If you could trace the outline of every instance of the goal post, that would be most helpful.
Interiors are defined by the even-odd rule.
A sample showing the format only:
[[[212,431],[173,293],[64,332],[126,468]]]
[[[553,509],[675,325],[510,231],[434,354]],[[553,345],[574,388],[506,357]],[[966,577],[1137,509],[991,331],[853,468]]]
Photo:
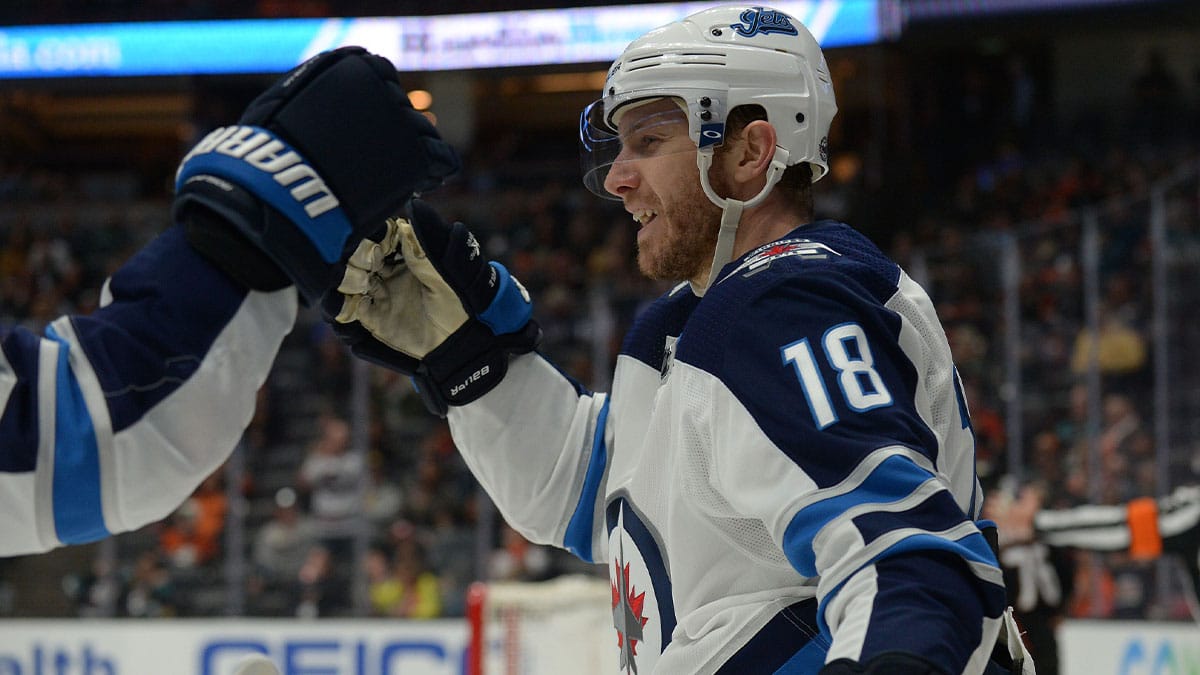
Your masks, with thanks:
[[[607,578],[582,575],[568,575],[542,582],[475,582],[468,590],[466,612],[469,630],[467,675],[542,675],[572,673],[582,675],[618,673],[618,651],[612,617],[612,590]]]

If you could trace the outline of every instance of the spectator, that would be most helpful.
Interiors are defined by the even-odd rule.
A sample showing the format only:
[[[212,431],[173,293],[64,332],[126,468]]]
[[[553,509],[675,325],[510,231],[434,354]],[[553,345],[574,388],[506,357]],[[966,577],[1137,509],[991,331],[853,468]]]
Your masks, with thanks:
[[[176,588],[167,565],[157,551],[147,551],[139,555],[135,562],[132,575],[121,599],[120,606],[123,614],[130,617],[151,618],[163,618],[178,615]]]
[[[320,541],[332,556],[341,560],[348,559],[354,530],[363,504],[362,487],[366,469],[363,454],[350,448],[350,427],[344,419],[331,414],[323,414],[318,421],[318,436],[311,444],[299,471],[298,486],[309,498],[309,511],[314,519]]]
[[[1114,393],[1106,396],[1103,402],[1103,427],[1098,441],[1105,477],[1105,482],[1109,492],[1107,502],[1112,503],[1127,500],[1140,495],[1154,492],[1152,483],[1147,486],[1138,486],[1137,460],[1153,460],[1153,446],[1131,399],[1123,394]]]
[[[282,488],[274,495],[275,509],[270,520],[261,527],[255,535],[253,547],[253,562],[258,573],[266,583],[297,579],[308,552],[316,542],[316,533],[312,523],[301,513],[295,491],[290,488]]]
[[[77,615],[82,618],[91,618],[108,616],[111,608],[117,604],[122,593],[121,583],[116,573],[112,562],[101,557],[97,557],[92,562],[87,571],[82,573],[69,573],[63,577],[63,589],[72,604]]]
[[[506,522],[502,522],[500,528],[501,545],[492,552],[488,565],[490,579],[505,581],[538,581],[545,580],[553,576],[551,551],[548,547],[531,543]]]
[[[419,540],[415,528],[409,527],[393,528],[394,549],[390,556],[385,549],[373,549],[368,559],[370,575],[374,578],[369,590],[373,615],[413,619],[427,619],[439,617],[442,611],[441,586],[438,576],[428,568],[424,546]]]
[[[392,480],[382,455],[374,451],[369,458],[369,468],[362,512],[374,527],[390,524],[399,514],[404,504],[404,494],[398,484]]]
[[[294,613],[299,618],[311,619],[336,615],[344,611],[348,605],[346,589],[346,579],[337,573],[331,553],[325,546],[318,544],[309,549],[300,568],[297,578],[299,586],[299,600]]]
[[[367,580],[370,605],[370,612],[372,616],[387,616],[388,604],[384,591],[386,585],[391,582],[392,556],[388,546],[381,544],[374,544],[368,549],[364,563],[364,572]]]
[[[169,518],[159,537],[161,549],[172,567],[186,569],[204,566],[211,562],[219,552],[221,544],[220,536],[223,530],[226,507],[226,500],[219,487],[219,478],[214,474],[207,479],[193,496],[186,500]]]
[[[1071,371],[1077,375],[1082,375],[1088,372],[1094,354],[1101,375],[1107,377],[1117,377],[1135,374],[1144,368],[1147,358],[1147,349],[1144,337],[1132,326],[1122,321],[1111,312],[1102,311],[1098,336],[1094,338],[1090,330],[1086,327],[1079,332],[1075,341],[1071,362]]]

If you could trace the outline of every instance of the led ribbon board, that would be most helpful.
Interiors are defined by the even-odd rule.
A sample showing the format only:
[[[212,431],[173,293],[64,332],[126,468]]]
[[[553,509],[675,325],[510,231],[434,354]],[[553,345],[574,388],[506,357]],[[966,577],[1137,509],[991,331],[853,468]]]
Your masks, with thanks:
[[[273,19],[26,26],[0,27],[0,79],[31,78],[258,73],[283,72],[316,53],[343,45],[359,45],[389,58],[401,71],[455,70],[613,61],[630,41],[651,29],[704,9],[712,3],[692,2],[412,17],[297,19]],[[881,29],[880,10],[888,0],[814,0],[805,2],[766,3],[801,20],[825,48],[873,43],[892,36]]]

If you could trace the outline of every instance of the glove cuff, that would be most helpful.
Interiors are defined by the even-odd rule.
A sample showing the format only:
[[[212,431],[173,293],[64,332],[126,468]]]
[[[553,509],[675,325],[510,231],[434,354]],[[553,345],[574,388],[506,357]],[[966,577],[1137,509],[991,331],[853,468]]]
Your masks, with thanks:
[[[477,321],[470,322],[427,356],[415,370],[412,377],[426,407],[435,414],[445,418],[449,406],[462,406],[477,400],[499,385],[506,374],[511,356],[534,351],[541,340],[542,332],[536,321],[530,320],[518,332],[496,336],[483,324]],[[480,345],[487,345],[470,359],[462,357],[478,349]]]
[[[529,295],[522,285],[508,271],[504,265],[494,261],[488,264],[492,268],[490,272],[497,277],[497,287],[494,297],[486,309],[478,314],[478,319],[488,326],[492,333],[498,336],[506,334],[519,333],[531,319],[532,307]]]
[[[184,217],[183,225],[186,238],[190,245],[212,264],[238,283],[252,290],[269,292],[279,290],[293,284],[276,263],[229,222],[205,208],[193,208]]]
[[[232,126],[213,131],[184,157],[176,177],[177,195],[174,205],[174,218],[184,223],[196,207],[215,213],[239,231],[251,243],[263,251],[296,285],[306,304],[312,304],[328,287],[336,264],[351,233],[351,225],[339,202],[313,168],[296,152],[269,131],[252,126]],[[220,250],[209,252],[223,258]]]
[[[296,285],[302,301],[309,306],[331,285],[336,266],[324,260],[310,240],[293,222],[240,187],[215,176],[196,175],[181,186],[173,206],[173,220],[189,226],[189,240],[219,266],[236,278],[256,272],[237,269],[242,265],[269,263]],[[241,235],[241,240],[258,249],[263,257],[249,258],[239,246],[226,251],[216,242],[204,242],[217,236],[209,232],[207,236],[190,230],[214,230],[219,227],[234,230]],[[229,241],[239,241],[230,236],[220,235]]]

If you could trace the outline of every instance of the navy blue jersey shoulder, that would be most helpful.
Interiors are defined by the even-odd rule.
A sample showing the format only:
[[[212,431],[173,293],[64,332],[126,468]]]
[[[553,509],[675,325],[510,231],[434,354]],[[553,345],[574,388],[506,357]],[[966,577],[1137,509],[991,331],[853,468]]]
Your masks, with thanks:
[[[898,344],[902,318],[884,305],[897,290],[900,269],[865,239],[842,224],[825,222],[803,228],[767,247],[753,251],[724,269],[721,282],[711,289],[692,314],[677,344],[676,359],[715,375],[732,392],[767,436],[822,485],[841,481],[849,468],[875,449],[891,445],[906,445],[936,460],[937,439],[914,407],[917,369]]]
[[[180,387],[200,365],[213,342],[239,308],[248,292],[207,262],[186,243],[181,227],[172,227],[155,239],[123,266],[110,280],[110,289],[116,301],[87,316],[72,317],[72,323],[108,402],[113,432],[121,431],[139,420],[143,414]]]
[[[760,323],[740,324],[742,312],[752,303],[786,304],[788,295],[807,292],[832,293],[865,310],[882,306],[897,290],[900,269],[867,238],[843,223],[825,220],[798,228],[779,240],[752,250],[724,267],[718,277],[721,281],[711,288],[688,325],[686,338],[681,339],[677,357],[716,374],[729,332],[766,331],[784,327],[767,314]]]
[[[754,276],[760,271],[775,269],[775,274],[783,276],[794,274],[798,270],[808,273],[829,271],[846,276],[867,291],[876,301],[883,303],[894,293],[899,277],[899,267],[866,236],[846,224],[830,220],[823,220],[797,228],[783,238],[752,250],[724,267],[718,278],[724,281],[729,276]]]
[[[664,356],[665,340],[667,336],[678,337],[700,299],[684,284],[661,296],[638,315],[624,339],[620,353],[634,358],[657,370],[661,368]]]
[[[214,341],[240,306],[247,292],[201,258],[185,241],[181,228],[173,227],[142,249],[113,276],[109,285],[114,301],[90,314],[69,317],[77,342],[59,341],[64,348],[83,351],[107,402],[112,432],[119,432],[135,423],[150,409],[180,387],[196,371]],[[40,438],[39,397],[61,393],[40,391],[44,384],[40,371],[48,339],[59,340],[48,328],[45,338],[19,326],[0,334],[0,346],[15,382],[6,394],[0,428],[3,450],[0,454],[0,472],[26,472],[35,470]],[[74,381],[74,376],[60,371],[57,387]]]

